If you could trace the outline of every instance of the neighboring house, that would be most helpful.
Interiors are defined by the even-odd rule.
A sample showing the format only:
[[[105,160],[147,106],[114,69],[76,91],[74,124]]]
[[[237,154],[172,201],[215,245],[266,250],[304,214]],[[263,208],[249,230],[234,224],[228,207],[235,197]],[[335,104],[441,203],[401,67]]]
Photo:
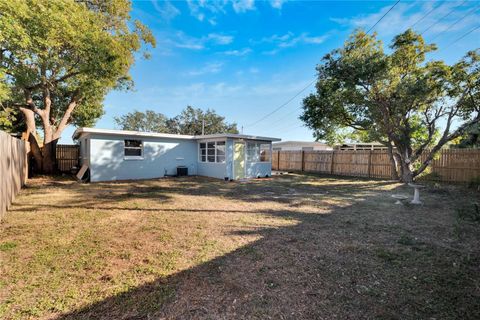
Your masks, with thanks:
[[[230,180],[271,176],[271,163],[272,141],[280,141],[280,139],[236,134],[219,134],[196,136],[129,131],[86,128],[78,128],[73,135],[73,139],[77,141],[80,146],[81,165],[88,166],[91,182],[99,181],[155,178],[177,174],[177,167],[188,168],[188,175],[196,175],[213,177],[221,179]]]
[[[345,143],[341,145],[337,145],[333,148],[336,150],[351,150],[355,151],[370,150],[386,150],[387,148],[386,146],[378,142],[371,142],[369,143]]]
[[[326,150],[333,150],[331,147],[324,143],[320,142],[298,141],[285,141],[281,142],[273,143],[273,150],[278,151],[299,151]]]

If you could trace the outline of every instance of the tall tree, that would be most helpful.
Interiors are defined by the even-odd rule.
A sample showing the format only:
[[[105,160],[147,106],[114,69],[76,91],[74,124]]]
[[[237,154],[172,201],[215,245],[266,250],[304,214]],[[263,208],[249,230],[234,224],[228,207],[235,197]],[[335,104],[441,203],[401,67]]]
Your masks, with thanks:
[[[201,109],[187,106],[179,115],[171,119],[168,124],[170,128],[170,132],[179,134],[192,135],[201,135],[203,130],[204,134],[229,133],[238,133],[238,131],[236,123],[229,123],[225,122],[225,118],[217,114],[214,110],[208,109],[204,111]]]
[[[188,105],[179,115],[169,119],[165,115],[149,110],[145,112],[134,111],[123,116],[114,118],[117,125],[123,130],[128,130],[166,133],[190,135],[201,135],[203,125],[205,134],[228,133],[238,133],[237,126],[235,123],[227,123],[224,117],[220,116],[213,110],[208,109],[204,111],[198,108],[196,109]]]
[[[107,92],[114,88],[129,89],[132,84],[128,71],[134,60],[134,55],[141,47],[142,43],[155,44],[154,38],[148,29],[138,21],[132,21],[129,14],[132,4],[127,0],[94,0],[84,1],[62,0],[21,0],[17,1],[0,1],[0,71],[6,73],[6,81],[11,90],[10,99],[6,104],[22,112],[33,154],[39,168],[46,172],[54,171],[53,153],[55,145],[65,128],[70,124],[81,126],[90,125],[103,114],[102,102]],[[36,128],[37,124],[43,129],[43,147],[37,139]]]
[[[151,110],[146,110],[145,112],[135,111],[131,112],[119,117],[114,117],[115,123],[123,130],[129,130],[147,132],[158,132],[169,133],[170,130],[167,124],[168,120],[166,116],[161,113],[157,113]]]
[[[317,66],[318,76],[315,92],[304,99],[301,119],[313,130],[317,139],[334,140],[338,133],[346,129],[367,139],[380,141],[387,146],[391,155],[392,167],[398,162],[400,181],[410,182],[425,170],[435,155],[444,145],[460,136],[467,130],[480,122],[480,59],[479,50],[468,52],[464,58],[452,65],[447,65],[442,61],[426,61],[426,54],[437,49],[435,45],[427,45],[421,36],[410,29],[394,38],[390,46],[391,52],[385,53],[381,42],[376,39],[376,35],[368,35],[361,31],[355,33],[346,42],[343,48],[336,49],[324,57],[321,64]]]

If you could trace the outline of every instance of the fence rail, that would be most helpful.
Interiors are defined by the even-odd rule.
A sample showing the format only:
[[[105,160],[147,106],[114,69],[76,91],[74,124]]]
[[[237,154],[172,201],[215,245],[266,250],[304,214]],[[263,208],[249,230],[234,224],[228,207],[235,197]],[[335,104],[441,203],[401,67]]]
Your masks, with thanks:
[[[28,166],[27,155],[29,151],[29,146],[28,142],[14,138],[4,132],[0,131],[0,221],[4,216],[7,209],[8,209],[21,188],[26,182],[28,175]]]
[[[393,172],[388,152],[383,150],[349,151],[343,151],[335,150],[333,151],[274,151],[272,157],[272,169],[277,170],[318,173],[362,177],[366,177],[386,179],[391,179]],[[438,156],[432,162],[430,168],[429,173],[420,178],[424,180],[446,182],[470,182],[474,180],[480,180],[480,149],[447,149],[441,151]]]

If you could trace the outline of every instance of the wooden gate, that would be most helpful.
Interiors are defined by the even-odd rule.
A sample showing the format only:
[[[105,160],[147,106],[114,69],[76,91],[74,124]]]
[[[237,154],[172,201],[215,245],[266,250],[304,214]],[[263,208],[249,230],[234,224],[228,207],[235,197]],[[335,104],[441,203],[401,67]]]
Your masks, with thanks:
[[[79,145],[56,145],[56,163],[58,171],[63,172],[71,172],[73,167],[79,167]]]

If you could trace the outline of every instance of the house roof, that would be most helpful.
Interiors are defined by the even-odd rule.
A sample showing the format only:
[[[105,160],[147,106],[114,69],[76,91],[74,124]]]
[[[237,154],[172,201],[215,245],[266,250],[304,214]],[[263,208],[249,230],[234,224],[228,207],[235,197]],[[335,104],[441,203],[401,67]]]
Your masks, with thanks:
[[[281,141],[283,142],[278,142],[274,143],[274,146],[280,147],[281,146],[300,146],[305,147],[324,146],[328,146],[326,143],[313,141]]]
[[[252,135],[236,134],[228,134],[230,133],[222,134],[200,135],[189,135],[171,134],[163,133],[147,132],[131,131],[123,130],[101,129],[83,127],[81,128],[77,128],[73,134],[71,139],[78,139],[82,134],[86,134],[90,133],[95,134],[114,135],[125,136],[150,137],[155,138],[166,138],[177,139],[194,140],[201,139],[224,138],[244,139],[251,140],[278,141],[282,140],[281,139],[269,137],[256,136]]]

